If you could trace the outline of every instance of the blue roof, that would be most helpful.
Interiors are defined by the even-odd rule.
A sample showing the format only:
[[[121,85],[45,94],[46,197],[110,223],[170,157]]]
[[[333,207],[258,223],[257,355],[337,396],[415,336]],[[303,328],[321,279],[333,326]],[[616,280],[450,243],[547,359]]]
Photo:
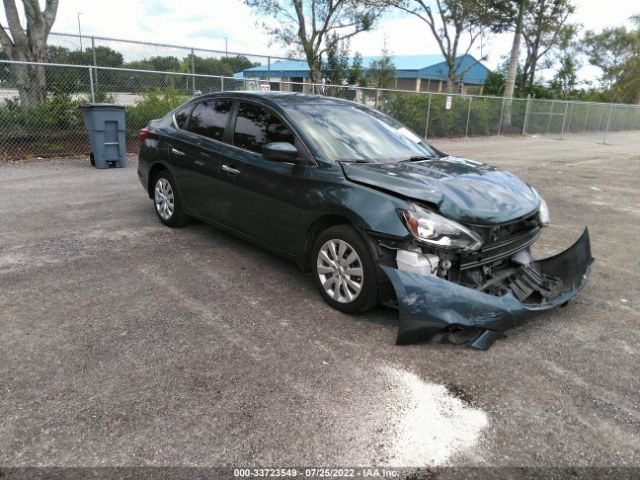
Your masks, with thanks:
[[[444,56],[440,54],[432,54],[428,55],[391,55],[391,61],[395,66],[398,78],[417,78],[433,80],[446,80],[447,68]],[[272,77],[296,77],[309,78],[309,70],[307,62],[299,60],[284,60],[275,62],[270,65],[262,65],[250,68],[233,75],[237,78],[256,77]],[[489,69],[470,55],[465,55],[457,58],[459,71],[469,68],[463,75],[463,83],[483,84]],[[361,61],[364,69],[370,68],[373,62],[382,58],[382,56],[363,56]]]

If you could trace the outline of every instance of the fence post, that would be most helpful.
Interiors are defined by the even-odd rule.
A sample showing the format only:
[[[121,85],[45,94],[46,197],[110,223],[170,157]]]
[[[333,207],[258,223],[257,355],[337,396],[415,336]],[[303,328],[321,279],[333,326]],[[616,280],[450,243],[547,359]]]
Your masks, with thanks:
[[[96,68],[97,66],[97,61],[95,45],[95,37],[91,35],[91,41],[93,57],[93,64]],[[95,69],[95,83],[96,89],[98,86],[98,71],[99,70]]]
[[[497,135],[500,136],[501,134],[501,129],[504,111],[505,103],[505,97],[503,97],[502,100],[501,115],[500,113],[499,125]]]
[[[379,108],[380,94],[380,89],[376,89],[376,98],[375,102],[376,104],[376,108]]]
[[[568,118],[567,126],[565,132],[570,133],[570,128],[573,112],[575,103],[571,102],[570,105],[569,120]]]
[[[89,73],[90,93],[92,103],[95,103],[95,96],[93,78],[93,70],[92,66],[88,66]]]
[[[469,97],[469,103],[467,117],[465,131],[465,139],[466,139],[468,135],[468,131],[470,116],[471,108],[473,97]]]
[[[556,101],[551,100],[552,105],[551,110],[549,115],[548,126],[546,134],[548,135],[550,130],[550,125],[553,117],[553,113],[555,102]]]
[[[531,99],[531,95],[529,94],[528,93],[525,111],[522,134],[523,136],[527,134],[527,130],[529,121],[530,109]]]
[[[429,138],[428,137],[428,132],[430,116],[431,105],[432,95],[433,94],[429,93],[428,102],[425,131],[425,139]]]
[[[271,82],[271,56],[267,57],[268,61],[268,74],[269,82]]]
[[[584,128],[584,130],[582,131],[586,132],[588,124],[589,117],[590,111],[590,104],[588,104],[586,116]]]
[[[609,110],[609,114],[605,130],[603,136],[603,144],[606,144],[606,140],[610,124],[613,111],[613,105],[611,105]]]
[[[563,137],[564,133],[565,124],[566,120],[569,104],[567,101],[565,104],[565,110],[563,118],[563,120],[561,128],[561,132],[560,136]]]
[[[604,112],[606,107],[603,105],[601,105],[601,114],[599,122],[597,131],[600,131],[601,129],[604,116]]]
[[[191,52],[191,63],[192,83],[192,95],[195,96],[196,87],[195,68],[195,57],[194,50],[192,47]]]
[[[221,92],[225,91],[224,90],[224,77],[221,77]]]

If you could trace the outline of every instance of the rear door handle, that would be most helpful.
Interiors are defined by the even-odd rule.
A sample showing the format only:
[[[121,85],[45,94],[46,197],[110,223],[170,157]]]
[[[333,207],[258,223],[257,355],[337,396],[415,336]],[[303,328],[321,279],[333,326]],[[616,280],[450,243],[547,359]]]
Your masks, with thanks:
[[[180,150],[175,148],[171,148],[171,152],[176,155],[179,156],[185,156],[185,154],[184,152]]]
[[[222,165],[222,170],[232,175],[234,175],[239,173],[241,172],[237,169],[225,164]]]
[[[196,160],[194,161],[195,165],[202,167],[206,166],[205,165],[205,162],[200,160]]]

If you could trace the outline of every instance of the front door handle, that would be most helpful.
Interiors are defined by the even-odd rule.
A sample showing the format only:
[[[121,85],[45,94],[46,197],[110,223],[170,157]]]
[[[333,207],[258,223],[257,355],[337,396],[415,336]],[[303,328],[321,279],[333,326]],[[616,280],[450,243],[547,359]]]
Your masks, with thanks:
[[[176,155],[179,156],[185,156],[185,154],[184,152],[180,150],[175,148],[171,148],[171,152]]]
[[[201,160],[196,160],[194,161],[195,165],[202,167],[206,166],[205,165],[205,162]]]
[[[241,172],[237,169],[225,164],[222,165],[222,170],[232,175],[234,175],[239,173]]]

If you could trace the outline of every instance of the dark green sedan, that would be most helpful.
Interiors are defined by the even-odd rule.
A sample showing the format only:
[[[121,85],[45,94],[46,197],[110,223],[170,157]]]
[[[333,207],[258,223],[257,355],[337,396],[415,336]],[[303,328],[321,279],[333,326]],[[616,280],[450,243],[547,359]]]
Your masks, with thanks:
[[[567,303],[586,283],[592,263],[587,229],[573,246],[561,254],[542,260],[533,260],[529,249],[549,221],[549,209],[536,190],[512,174],[480,162],[445,155],[403,125],[372,108],[336,98],[283,92],[224,92],[197,97],[140,130],[139,179],[153,202],[158,219],[170,228],[184,225],[192,218],[210,223],[295,261],[304,270],[310,272],[320,294],[333,307],[344,312],[361,312],[381,303],[397,307],[401,311],[397,343],[409,343],[442,332],[467,331],[470,345],[486,349],[502,333],[535,313]]]

